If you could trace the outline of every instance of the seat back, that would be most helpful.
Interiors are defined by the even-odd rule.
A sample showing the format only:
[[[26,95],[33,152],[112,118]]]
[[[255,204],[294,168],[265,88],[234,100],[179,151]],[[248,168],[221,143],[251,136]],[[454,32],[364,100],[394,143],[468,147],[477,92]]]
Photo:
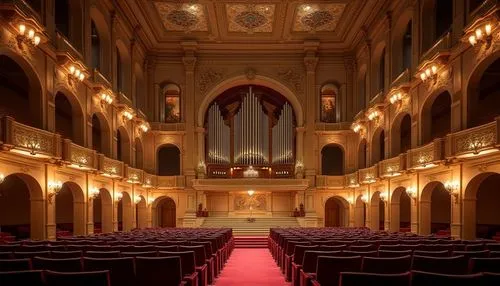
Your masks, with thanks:
[[[84,256],[86,257],[101,258],[117,258],[121,256],[121,255],[120,251],[86,251]]]
[[[393,286],[399,286],[410,285],[411,277],[410,272],[406,272],[397,274],[381,274],[369,273],[347,272],[342,272],[340,275],[340,285],[343,286],[376,285]]]
[[[485,245],[481,243],[479,244],[467,244],[465,247],[465,251],[480,251],[485,249]]]
[[[82,271],[81,260],[80,258],[71,258],[59,259],[39,257],[34,257],[32,260],[33,265],[33,269],[38,270],[48,270],[60,272],[78,272]]]
[[[314,250],[319,249],[319,246],[317,245],[295,245],[294,252],[293,262],[296,264],[301,264],[303,261],[303,259],[305,251],[310,250]]]
[[[318,256],[339,256],[341,252],[339,251],[320,251],[308,250],[306,251],[305,251],[302,263],[302,268],[304,272],[309,273],[314,273],[316,270],[317,264],[317,260]]]
[[[121,257],[157,257],[157,251],[146,251],[144,252],[121,252]]]
[[[179,251],[183,252],[184,251],[193,251],[195,255],[195,258],[196,266],[201,267],[206,264],[206,259],[205,246],[201,245],[193,245],[189,246],[179,246]]]
[[[462,255],[468,259],[473,258],[485,258],[489,257],[489,250],[483,250],[479,251],[455,251],[451,254],[454,256]]]
[[[42,279],[42,271],[38,270],[28,270],[26,271],[16,271],[0,272],[0,285],[5,286],[17,286],[21,285],[38,286],[45,286],[45,285]]]
[[[490,250],[491,251],[500,251],[500,243],[489,243],[485,245],[486,249]]]
[[[63,259],[66,258],[80,258],[82,255],[82,251],[51,251],[51,258]]]
[[[32,258],[37,256],[38,257],[47,257],[47,258],[51,257],[50,252],[51,251],[41,251],[37,252],[14,252],[14,257],[17,258]]]
[[[470,267],[471,273],[490,272],[495,273],[499,273],[500,275],[500,258],[471,258],[470,261]]]
[[[345,250],[347,249],[347,245],[320,245],[319,248],[320,251],[340,251]]]
[[[412,251],[410,250],[397,250],[399,251],[393,250],[379,250],[378,253],[379,257],[401,257],[409,255],[412,255]]]
[[[158,254],[159,257],[180,257],[181,261],[181,266],[182,274],[183,276],[190,275],[195,272],[195,255],[194,251],[184,251],[170,252],[166,252],[160,251]]]
[[[0,259],[0,272],[15,271],[22,271],[31,270],[32,268],[31,260],[28,258],[23,258],[21,259]]]
[[[110,286],[109,271],[78,272],[57,272],[48,270],[44,272],[44,276],[47,286],[86,286],[90,285],[95,286]]]
[[[500,285],[500,274],[498,273],[484,272],[483,275],[483,285]]]
[[[412,258],[410,255],[399,257],[382,258],[378,257],[363,257],[363,264],[362,271],[367,273],[388,274],[393,274],[404,273],[409,272],[411,268]]]
[[[13,252],[0,252],[0,259],[10,259],[14,258],[14,256]]]
[[[467,273],[468,267],[468,260],[464,256],[442,257],[431,257],[425,256],[413,255],[412,270],[418,271],[439,273],[442,274],[460,274]]]
[[[110,276],[111,285],[132,286],[136,285],[135,277],[134,258],[130,257],[118,258],[97,258],[83,257],[83,265],[84,271],[96,271],[109,270]]]
[[[482,280],[482,274],[456,275],[435,273],[419,271],[412,271],[412,286],[418,286],[441,285],[466,286],[475,285],[479,285]]]
[[[136,269],[136,277],[138,285],[179,285],[182,279],[181,268],[181,260],[179,256],[175,257],[138,257],[135,259]]]
[[[373,244],[368,244],[364,245],[351,245],[349,248],[349,250],[354,251],[360,251],[358,252],[365,251],[376,251],[378,249],[377,245]]]
[[[316,275],[316,280],[319,282],[321,286],[338,286],[339,282],[340,272],[360,272],[362,267],[362,256],[346,257],[320,256],[319,255],[317,260]]]
[[[342,256],[354,256],[371,257],[378,257],[378,251],[342,251]]]
[[[155,246],[155,249],[158,251],[178,251],[178,247],[177,245],[173,245],[165,246],[161,245],[159,246]]]
[[[436,251],[431,251],[415,250],[413,254],[416,255],[420,256],[435,257],[449,257],[450,252],[448,250]]]

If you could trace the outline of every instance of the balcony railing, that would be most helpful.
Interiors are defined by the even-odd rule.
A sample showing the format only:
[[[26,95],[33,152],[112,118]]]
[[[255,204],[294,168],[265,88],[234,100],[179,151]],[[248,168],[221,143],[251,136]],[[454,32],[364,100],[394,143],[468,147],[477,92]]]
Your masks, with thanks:
[[[40,22],[41,17],[29,4],[22,0],[3,0],[1,1],[0,2],[0,11],[8,13],[12,13],[20,15],[22,17],[27,18],[31,18],[35,19],[39,24]]]
[[[379,162],[379,173],[380,177],[392,177],[400,175],[405,171],[406,167],[406,154],[404,153],[395,157],[388,159]]]
[[[333,131],[346,130],[350,130],[350,128],[352,124],[351,122],[347,122],[331,123],[318,122],[317,124],[316,122],[316,131]]]
[[[133,105],[132,100],[127,97],[123,92],[118,92],[117,94],[118,98],[118,102],[121,104],[128,105],[126,106],[132,107]]]
[[[446,138],[446,158],[455,157],[469,157],[498,151],[498,147],[500,147],[500,117],[497,117],[495,121],[487,124],[450,134]]]
[[[92,81],[97,85],[101,85],[106,88],[112,88],[112,86],[110,82],[99,70],[95,69],[92,72]]]
[[[345,175],[345,185],[348,187],[358,187],[359,185],[359,171],[356,171],[356,172],[349,174]]]
[[[383,90],[379,92],[378,92],[374,97],[370,99],[370,103],[368,104],[373,105],[380,104],[384,102],[384,96],[385,92]]]
[[[439,138],[428,144],[418,148],[412,149],[407,152],[407,169],[424,169],[436,166],[443,159],[444,155],[444,139]]]
[[[174,132],[181,131],[185,131],[185,123],[168,123],[156,122],[152,122],[151,124],[150,122],[151,129],[155,131],[169,131]]]
[[[470,23],[482,16],[487,15],[490,11],[491,10],[499,5],[499,0],[486,0],[477,8],[471,13],[469,23]]]
[[[87,170],[96,169],[98,168],[97,155],[96,151],[91,149],[85,148],[73,143],[68,139],[63,139],[63,160],[69,163],[71,167]]]
[[[0,140],[10,151],[37,157],[43,157],[62,158],[62,143],[61,136],[57,134],[48,131],[42,130],[16,122],[13,118],[8,116],[1,119],[1,138]]]
[[[98,154],[98,158],[99,164],[98,163],[99,171],[103,174],[101,175],[113,178],[120,178],[124,177],[124,163],[120,161],[112,159],[106,157],[102,154]]]
[[[83,61],[83,57],[82,55],[70,42],[62,33],[58,32],[56,34],[56,48],[59,53],[65,53],[74,59],[78,60]]]
[[[133,168],[126,165],[124,177],[126,178],[127,182],[137,184],[143,184],[144,176],[144,171],[140,169]]]
[[[411,80],[410,72],[409,69],[405,69],[396,79],[395,78],[391,85],[391,88],[396,88],[403,85],[408,84],[410,84]]]
[[[149,174],[145,172],[143,174],[144,178],[143,183],[143,187],[150,188],[156,187],[158,183],[157,182],[157,176],[155,175]]]
[[[157,176],[158,184],[158,188],[183,188],[185,185],[185,177],[183,176]]]
[[[371,167],[362,169],[359,170],[359,179],[360,183],[374,183],[379,176],[378,171],[378,163]]]
[[[316,177],[316,186],[320,188],[343,188],[344,186],[345,179],[343,178],[346,176],[335,176],[323,175],[319,175],[317,176]]]
[[[452,41],[451,32],[448,32],[440,38],[436,43],[421,56],[420,62],[423,62],[432,58],[438,54],[442,52],[450,51],[449,50],[452,45]]]

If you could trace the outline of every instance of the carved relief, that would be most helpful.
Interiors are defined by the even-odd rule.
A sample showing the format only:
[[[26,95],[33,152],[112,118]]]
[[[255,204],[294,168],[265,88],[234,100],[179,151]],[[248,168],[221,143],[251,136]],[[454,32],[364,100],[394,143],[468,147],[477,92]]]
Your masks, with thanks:
[[[234,209],[237,210],[258,210],[262,211],[266,210],[266,195],[264,194],[256,194],[252,196],[248,196],[247,194],[239,194],[235,196],[234,201]]]
[[[452,83],[452,77],[453,71],[452,67],[448,67],[446,70],[446,68],[441,71],[440,72],[436,78],[436,79],[427,83],[427,89],[429,93],[431,93],[437,90],[442,89],[451,89]]]
[[[42,152],[54,155],[54,138],[51,136],[39,133],[27,127],[20,125],[16,125],[13,129],[13,140],[15,145],[26,148],[33,152]]]
[[[303,93],[302,80],[303,79],[302,74],[291,68],[287,69],[283,68],[279,70],[278,70],[277,74],[280,79],[286,83],[291,87],[298,93]]]
[[[458,153],[472,151],[477,151],[482,148],[494,145],[496,141],[495,126],[492,126],[491,128],[475,131],[477,132],[470,133],[460,138],[457,138],[456,143],[456,152]]]
[[[222,71],[217,71],[211,68],[208,68],[204,69],[199,72],[200,76],[199,75],[198,85],[200,93],[203,94],[208,91],[209,88],[213,86],[217,83],[221,81],[223,77],[223,75]]]

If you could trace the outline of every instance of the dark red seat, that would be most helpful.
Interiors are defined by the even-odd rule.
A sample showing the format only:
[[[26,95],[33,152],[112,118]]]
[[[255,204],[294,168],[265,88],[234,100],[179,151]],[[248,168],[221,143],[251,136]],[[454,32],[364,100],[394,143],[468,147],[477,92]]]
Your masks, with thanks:
[[[14,256],[13,252],[0,252],[0,259],[10,259],[14,258]]]
[[[298,240],[287,240],[285,244],[285,245],[282,263],[283,263],[282,268],[282,270],[285,275],[286,282],[287,281],[291,281],[292,277],[292,263],[296,244],[297,245],[308,245],[311,243],[307,242]],[[278,259],[278,264],[279,262],[279,257]]]
[[[398,250],[400,251],[392,250],[379,250],[378,252],[378,256],[381,257],[401,257],[409,255],[412,255],[412,251],[410,250]]]
[[[362,256],[345,257],[319,256],[317,265],[316,274],[316,278],[312,282],[313,285],[318,286],[339,286],[340,274],[342,272],[360,272],[362,267]]]
[[[415,255],[419,256],[436,257],[449,257],[450,252],[448,250],[436,251],[430,251],[416,250],[412,253]]]
[[[68,258],[78,258],[82,256],[82,251],[51,251],[51,258],[61,259]]]
[[[120,251],[86,251],[84,256],[86,257],[101,258],[116,258],[121,257],[121,255]]]
[[[161,251],[157,253],[159,257],[180,257],[181,261],[181,269],[183,280],[186,281],[187,285],[192,286],[198,286],[198,274],[196,270],[195,254],[194,251],[187,251],[167,252]]]
[[[302,268],[302,264],[305,251],[310,250],[314,250],[318,249],[318,245],[296,245],[294,249],[294,252],[292,264],[292,286],[300,286],[300,271]]]
[[[208,273],[207,269],[208,269],[206,258],[205,246],[201,245],[191,245],[189,246],[179,246],[179,251],[194,251],[195,254],[196,270],[198,273],[198,284],[201,286],[207,286],[208,284],[208,277],[207,273]]]
[[[157,257],[157,251],[146,251],[144,252],[121,252],[121,257]]]
[[[418,271],[431,272],[443,274],[458,274],[456,275],[467,273],[468,269],[468,260],[464,256],[442,257],[433,257],[413,255],[412,270]]]
[[[180,257],[138,257],[135,259],[136,269],[136,277],[138,285],[170,285],[174,286],[181,285],[182,280],[181,265]]]
[[[25,258],[42,257],[47,257],[47,258],[51,257],[50,251],[42,251],[38,252],[14,252],[14,257],[17,258]]]
[[[84,271],[97,271],[108,270],[110,277],[111,285],[132,286],[136,285],[135,277],[134,258],[129,257],[119,258],[97,258],[83,257],[83,265]]]
[[[500,251],[500,243],[489,243],[485,245],[486,249],[490,250],[491,251]]]
[[[47,286],[89,286],[89,285],[96,286],[110,286],[109,271],[80,272],[57,272],[48,270],[44,271],[44,275],[45,281]]]
[[[5,286],[18,286],[22,285],[37,286],[46,286],[42,279],[42,271],[38,270],[29,270],[25,271],[18,271],[0,272],[0,285]]]
[[[39,257],[35,257],[32,259],[33,269],[38,270],[48,270],[60,272],[78,272],[82,271],[81,258],[74,258],[58,259]]]
[[[481,285],[482,280],[482,274],[469,274],[461,275],[443,274],[427,272],[419,271],[412,271],[412,286],[424,286],[443,285],[464,286]]]
[[[409,254],[408,256],[398,257],[385,258],[375,257],[363,257],[363,263],[362,270],[363,272],[381,274],[396,274],[409,272],[411,268],[412,258]]]
[[[318,256],[339,256],[341,252],[339,251],[317,251],[307,250],[304,254],[302,265],[302,269],[300,271],[300,286],[306,286],[311,285],[311,281],[316,277],[317,260]]]
[[[479,244],[467,244],[465,248],[465,251],[481,251],[485,249],[485,245],[481,243]]]
[[[374,251],[342,251],[341,256],[354,256],[371,257],[378,257],[378,251]]]
[[[473,258],[486,258],[490,256],[489,253],[491,252],[488,250],[482,250],[478,251],[455,251],[451,254],[454,256],[462,255],[468,259]]]
[[[498,273],[484,272],[483,275],[483,284],[481,285],[500,285],[500,274]]]
[[[471,273],[488,272],[496,273],[500,273],[500,258],[471,258],[470,261],[470,269]]]
[[[345,286],[376,285],[393,286],[401,286],[410,285],[411,277],[410,272],[406,272],[397,274],[384,274],[368,273],[346,272],[342,272],[340,275],[340,284],[338,285]]]
[[[365,245],[351,245],[349,248],[350,251],[365,252],[370,251],[374,251],[378,250],[378,249],[377,245],[373,244],[367,244]]]
[[[31,270],[32,268],[31,260],[28,258],[23,258],[21,259],[0,259],[0,272],[5,271],[22,271]]]

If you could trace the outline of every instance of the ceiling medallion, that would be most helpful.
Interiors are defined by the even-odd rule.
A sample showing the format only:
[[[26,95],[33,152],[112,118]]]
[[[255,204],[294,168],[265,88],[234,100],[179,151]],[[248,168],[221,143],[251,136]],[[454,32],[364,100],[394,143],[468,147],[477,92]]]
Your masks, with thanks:
[[[175,10],[170,12],[167,16],[167,20],[172,23],[179,26],[186,27],[190,27],[195,25],[198,21],[198,20],[197,16],[191,13],[184,10]]]
[[[254,29],[266,24],[267,20],[265,16],[255,11],[245,11],[235,16],[235,22],[244,27],[248,29]]]
[[[327,24],[333,20],[334,19],[332,15],[329,12],[325,11],[315,11],[304,16],[301,20],[301,22],[305,25],[315,29],[322,26]]]
[[[296,8],[296,13],[294,17],[294,21],[292,31],[297,32],[327,32],[334,31],[342,16],[347,5],[350,4],[340,3],[320,3],[318,4],[308,4],[298,5]]]
[[[257,33],[269,33],[273,31],[273,23],[275,15],[275,4],[248,4],[237,3],[233,4],[226,4],[226,11],[228,22],[228,32],[245,32],[250,34]]]

